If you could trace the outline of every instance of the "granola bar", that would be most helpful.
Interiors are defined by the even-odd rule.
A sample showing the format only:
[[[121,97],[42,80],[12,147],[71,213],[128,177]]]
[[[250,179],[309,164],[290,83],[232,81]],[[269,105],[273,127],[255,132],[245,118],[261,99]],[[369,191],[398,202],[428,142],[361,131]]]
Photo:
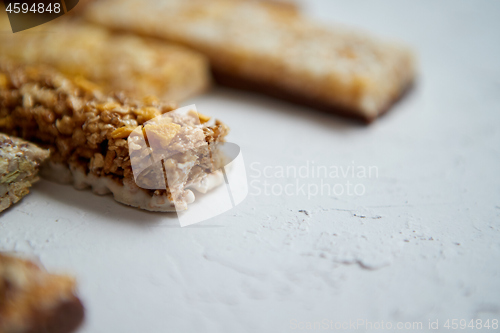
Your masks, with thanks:
[[[339,26],[328,28],[289,10],[257,1],[211,0],[167,0],[151,1],[129,0],[104,0],[95,2],[88,6],[85,15],[88,20],[117,30],[129,31],[146,36],[151,36],[188,46],[206,55],[210,60],[216,79],[221,83],[242,88],[248,88],[347,116],[359,118],[369,122],[383,113],[407,90],[415,76],[415,67],[412,52],[404,46],[395,43],[382,41],[363,33],[352,31]]]
[[[152,211],[168,211],[187,209],[187,205],[194,200],[194,195],[188,187],[198,188],[214,174],[216,167],[214,161],[219,160],[216,150],[210,151],[206,146],[212,143],[222,142],[230,129],[218,120],[212,121],[201,117],[199,124],[192,124],[193,113],[179,115],[171,111],[176,108],[174,104],[162,102],[153,97],[147,97],[140,101],[128,98],[125,94],[106,95],[96,90],[90,82],[80,80],[74,81],[48,68],[15,65],[0,60],[0,75],[6,83],[0,89],[0,130],[30,140],[35,140],[50,146],[51,154],[47,169],[42,171],[42,175],[63,182],[73,183],[76,188],[91,188],[97,194],[112,193],[118,202]],[[128,136],[139,127],[144,127],[151,145],[156,140],[162,142],[167,139],[176,155],[165,157],[171,169],[173,177],[162,187],[137,185],[132,168]],[[133,152],[140,158],[147,158],[151,153],[151,148],[144,147]],[[154,119],[161,116],[162,122],[148,132],[148,124],[153,124]],[[171,189],[168,184],[176,184]]]
[[[38,180],[38,170],[41,162],[48,158],[49,154],[48,150],[41,149],[34,144],[25,141],[18,138],[8,136],[0,133],[0,212],[6,209],[17,202],[29,193],[29,189],[33,183]]]
[[[148,95],[154,95],[165,100],[181,101],[204,91],[209,87],[210,79],[208,64],[204,56],[178,46],[126,34],[114,34],[105,29],[76,21],[60,19],[16,34],[8,32],[8,21],[0,16],[0,27],[5,28],[5,33],[0,33],[0,55],[21,62],[49,65],[70,76],[81,76],[89,79],[108,92],[115,91],[122,91],[139,98]]]
[[[51,274],[31,261],[0,253],[0,333],[27,333],[31,332],[60,333],[68,333],[73,331],[83,322],[84,312],[83,305],[75,294],[75,279],[68,276]]]

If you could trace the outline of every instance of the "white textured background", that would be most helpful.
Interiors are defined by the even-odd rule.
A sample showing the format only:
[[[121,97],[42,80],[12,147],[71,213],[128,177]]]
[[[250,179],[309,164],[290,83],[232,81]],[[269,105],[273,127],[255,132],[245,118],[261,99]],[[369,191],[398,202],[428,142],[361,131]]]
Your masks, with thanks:
[[[232,127],[231,140],[241,146],[251,180],[265,181],[248,167],[256,162],[263,166],[301,166],[308,162],[328,166],[378,166],[379,178],[356,180],[366,186],[365,196],[279,196],[251,195],[238,208],[203,223],[181,229],[174,216],[141,212],[115,203],[112,199],[41,180],[21,203],[0,216],[0,250],[17,251],[39,258],[49,270],[74,273],[79,279],[79,290],[88,312],[80,333],[233,332],[289,332],[292,322],[368,320],[374,322],[423,321],[425,329],[430,321],[439,320],[441,330],[446,319],[500,319],[500,6],[499,1],[324,0],[303,2],[307,11],[322,22],[339,22],[367,29],[379,35],[404,40],[419,53],[420,75],[416,89],[392,111],[368,128],[322,113],[262,97],[220,89],[193,100],[201,112],[219,117]],[[294,183],[294,179],[266,179],[272,184]]]

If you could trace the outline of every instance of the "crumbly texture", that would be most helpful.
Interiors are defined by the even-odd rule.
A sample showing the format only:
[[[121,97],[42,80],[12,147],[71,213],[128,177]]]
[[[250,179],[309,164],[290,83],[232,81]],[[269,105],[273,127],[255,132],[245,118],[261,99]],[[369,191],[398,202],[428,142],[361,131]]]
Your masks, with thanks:
[[[126,34],[114,34],[105,29],[75,20],[67,20],[60,18],[52,22],[18,33],[9,33],[7,15],[0,15],[0,30],[5,30],[5,33],[0,33],[0,56],[8,57],[14,60],[37,64],[47,64],[67,75],[87,78],[96,83],[106,92],[123,91],[130,96],[141,98],[147,95],[154,95],[165,100],[181,101],[205,91],[210,86],[210,79],[208,63],[204,56],[182,47]]]
[[[352,31],[339,26],[330,28],[320,25],[282,7],[257,1],[211,0],[163,0],[146,2],[138,0],[104,0],[95,2],[88,7],[85,15],[88,20],[117,30],[134,32],[146,36],[153,36],[188,46],[203,53],[209,58],[214,71],[219,76],[227,76],[267,87],[267,90],[277,90],[283,95],[296,96],[308,101],[316,101],[332,110],[342,110],[348,115],[371,121],[385,111],[406,89],[414,79],[415,67],[412,52],[404,46],[379,40],[366,34]]]
[[[33,262],[5,254],[0,253],[0,333],[26,333],[30,332],[65,333],[71,332],[79,326],[84,316],[84,310],[81,302],[75,294],[75,288],[76,284],[74,278],[67,276],[50,274]]]
[[[29,189],[33,183],[38,180],[38,170],[40,165],[49,155],[49,151],[40,148],[33,144],[17,138],[8,136],[0,133],[0,212],[6,209],[17,202],[29,193]]]
[[[235,1],[252,1],[264,3],[265,6],[276,6],[278,9],[283,10],[288,10],[290,14],[299,14],[300,12],[300,7],[296,0],[292,0],[232,0]]]
[[[115,199],[123,203],[145,209],[165,211],[169,203],[175,204],[176,208],[186,209],[192,195],[184,188],[202,179],[212,172],[205,160],[208,153],[195,154],[190,151],[173,157],[174,167],[182,170],[185,174],[182,183],[174,188],[156,186],[144,189],[137,185],[131,165],[128,136],[137,128],[161,115],[172,123],[178,123],[179,130],[174,133],[169,133],[170,125],[164,129],[159,128],[157,134],[159,140],[171,141],[172,147],[179,145],[179,152],[186,150],[189,144],[193,144],[192,135],[200,135],[206,147],[209,143],[222,142],[229,131],[228,127],[219,121],[200,123],[195,126],[191,126],[179,117],[168,113],[176,108],[175,104],[164,103],[153,97],[147,97],[140,101],[130,99],[124,94],[106,95],[94,89],[90,82],[80,80],[74,81],[50,69],[39,67],[13,65],[6,61],[0,61],[0,101],[0,131],[15,135],[31,141],[40,142],[51,149],[50,166],[62,168],[55,174],[59,181],[73,182],[77,188],[92,187],[97,194],[113,193]],[[152,152],[148,146],[136,152],[142,158],[147,158]],[[143,198],[151,198],[150,202],[138,201],[139,196]],[[204,148],[200,146],[191,146],[192,150]],[[185,166],[189,154],[190,164]]]

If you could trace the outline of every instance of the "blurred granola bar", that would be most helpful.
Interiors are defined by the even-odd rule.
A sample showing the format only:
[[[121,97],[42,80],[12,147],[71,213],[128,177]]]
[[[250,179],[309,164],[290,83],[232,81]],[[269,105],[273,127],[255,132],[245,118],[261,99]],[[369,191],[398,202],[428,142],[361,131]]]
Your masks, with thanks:
[[[117,201],[132,206],[154,211],[170,211],[187,208],[187,204],[194,200],[194,195],[187,187],[196,187],[212,176],[215,170],[213,161],[218,159],[216,152],[208,150],[206,145],[223,141],[229,130],[223,123],[202,117],[194,124],[194,114],[179,115],[168,113],[175,109],[175,105],[163,102],[153,97],[147,97],[140,101],[131,99],[123,93],[111,95],[103,94],[91,83],[82,79],[74,81],[48,68],[15,65],[0,59],[0,73],[4,78],[4,84],[0,89],[0,131],[49,145],[51,150],[49,169],[43,170],[43,175],[61,182],[73,183],[76,188],[91,187],[96,194],[112,193]],[[163,189],[157,185],[138,187],[132,170],[128,136],[137,128],[162,115],[162,122],[145,128],[145,132],[150,129],[150,144],[156,142],[173,148],[178,154],[166,157],[166,172],[175,175],[176,179],[170,179]],[[140,147],[132,154],[139,162],[151,155],[150,147]],[[152,177],[160,177],[164,182],[163,173]]]
[[[26,333],[33,332],[56,333],[68,333],[73,331],[82,323],[84,316],[84,309],[82,304],[75,294],[75,280],[68,276],[50,274],[33,262],[2,253],[0,253],[0,333]]]
[[[205,91],[211,85],[207,61],[203,56],[179,46],[126,34],[115,34],[99,27],[73,20],[60,19],[25,31],[13,34],[8,32],[8,20],[0,15],[0,27],[4,27],[5,33],[0,34],[0,55],[19,62],[49,65],[68,75],[81,76],[93,81],[106,91],[124,91],[130,95],[141,98],[147,95],[155,95],[162,99],[180,101]]]
[[[153,36],[188,46],[204,54],[209,58],[217,81],[235,87],[255,90],[303,104],[326,110],[350,117],[355,117],[370,122],[383,113],[408,89],[415,77],[415,66],[412,52],[404,46],[379,40],[366,34],[352,31],[339,26],[330,28],[318,24],[288,9],[261,1],[210,0],[164,0],[152,1],[130,0],[101,0],[88,5],[85,16],[88,20],[114,29],[133,32],[146,36]]]
[[[35,144],[26,142],[26,141],[0,133],[0,212],[6,209],[17,202],[22,198],[29,193],[29,189],[34,182],[38,180],[38,170],[40,165],[49,155],[49,151],[39,148]],[[0,82],[3,76],[0,73]]]

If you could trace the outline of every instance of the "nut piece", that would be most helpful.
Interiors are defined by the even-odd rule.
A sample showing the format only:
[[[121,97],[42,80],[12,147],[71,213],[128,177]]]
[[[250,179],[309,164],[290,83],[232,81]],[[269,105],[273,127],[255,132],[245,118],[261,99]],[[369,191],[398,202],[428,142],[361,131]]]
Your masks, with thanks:
[[[95,168],[100,168],[104,167],[104,159],[103,155],[99,153],[95,153],[94,156],[93,160],[91,162],[92,166],[90,167]]]
[[[9,129],[13,127],[13,121],[11,116],[8,116],[4,118],[0,118],[0,127],[1,127]]]
[[[103,111],[110,111],[115,109],[120,108],[120,104],[119,104],[115,102],[107,102],[109,103],[105,103],[99,104],[97,105],[97,109],[102,112]]]
[[[153,107],[144,107],[139,109],[134,111],[134,112],[137,116],[137,121],[142,124],[160,115],[161,115],[161,113],[157,108]]]
[[[72,135],[74,130],[74,121],[68,115],[64,115],[62,119],[57,119],[56,122],[56,127],[59,131],[61,133],[67,135]]]
[[[157,97],[152,95],[149,95],[143,98],[143,103],[148,106],[152,106],[156,105],[160,103],[159,99]]]
[[[203,124],[207,122],[212,118],[210,117],[200,113],[198,113],[199,121],[200,119],[201,124]]]
[[[6,75],[0,73],[0,89],[4,89],[8,87],[7,86],[9,82],[9,81]]]
[[[121,127],[115,130],[111,133],[111,137],[114,139],[122,139],[126,138],[133,132],[134,128],[135,127],[126,126],[125,127]]]
[[[158,122],[159,123],[146,124],[145,129],[150,146],[159,146],[163,148],[167,148],[172,140],[178,133],[181,127],[180,125],[174,123]]]

